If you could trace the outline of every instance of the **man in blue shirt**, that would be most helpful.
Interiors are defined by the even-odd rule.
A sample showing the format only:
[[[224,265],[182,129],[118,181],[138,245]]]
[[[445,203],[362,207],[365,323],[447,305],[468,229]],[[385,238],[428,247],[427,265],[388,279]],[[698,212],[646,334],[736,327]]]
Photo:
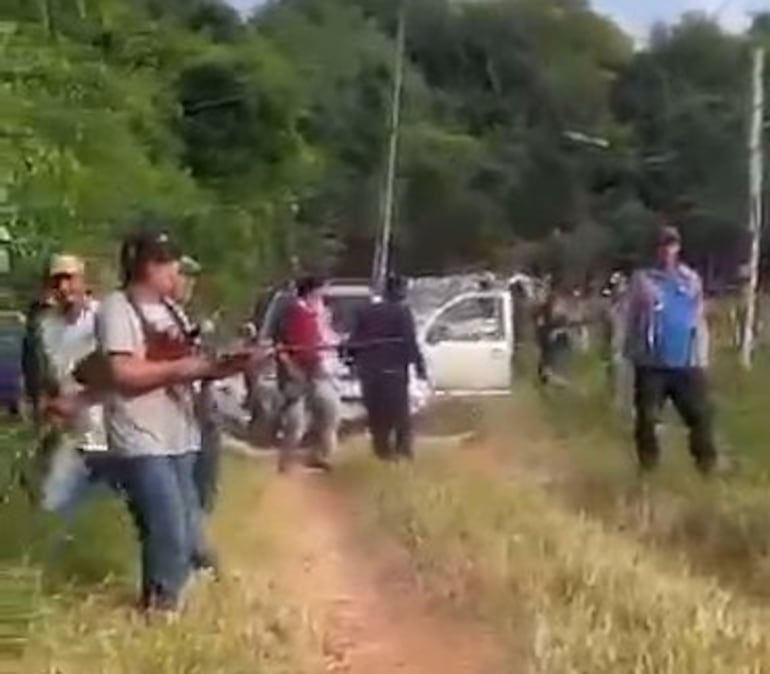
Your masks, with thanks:
[[[712,420],[713,416],[706,374],[708,363],[708,335],[705,317],[702,283],[699,274],[680,261],[681,239],[677,229],[666,227],[661,230],[658,241],[656,266],[639,271],[632,278],[628,302],[627,353],[635,368],[636,445],[641,469],[648,470],[655,468],[659,461],[660,450],[656,429],[663,406],[670,399],[690,431],[690,449],[699,470],[706,475],[714,469],[717,457],[713,436]]]

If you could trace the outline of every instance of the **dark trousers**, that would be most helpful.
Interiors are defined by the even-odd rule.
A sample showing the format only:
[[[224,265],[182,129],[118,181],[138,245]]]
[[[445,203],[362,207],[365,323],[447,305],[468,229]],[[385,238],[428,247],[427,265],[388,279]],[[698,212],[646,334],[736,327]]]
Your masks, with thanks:
[[[194,478],[199,495],[202,509],[207,514],[212,514],[218,493],[222,439],[221,428],[214,422],[203,422],[201,426],[201,450],[196,459],[194,469]]]
[[[395,371],[375,371],[362,374],[362,384],[364,403],[367,411],[369,428],[372,438],[375,454],[380,458],[386,460],[411,457],[413,452],[413,437],[409,404],[409,377],[407,372]]]
[[[640,466],[644,469],[653,469],[659,463],[660,447],[656,429],[665,403],[670,399],[689,430],[690,436],[690,450],[699,470],[708,474],[714,467],[717,457],[713,434],[713,412],[706,373],[700,368],[669,369],[665,368],[637,368],[635,374],[636,444]]]

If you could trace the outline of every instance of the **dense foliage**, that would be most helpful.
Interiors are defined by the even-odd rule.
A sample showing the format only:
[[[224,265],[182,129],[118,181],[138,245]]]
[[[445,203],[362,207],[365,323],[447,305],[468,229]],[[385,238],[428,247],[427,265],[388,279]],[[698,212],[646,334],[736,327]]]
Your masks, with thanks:
[[[36,270],[44,253],[65,244],[108,262],[114,252],[114,239],[145,211],[161,214],[182,233],[186,246],[212,270],[209,297],[237,304],[250,298],[257,284],[284,275],[294,262],[367,276],[380,213],[395,46],[396,3],[391,0],[272,0],[243,18],[220,0],[0,0],[0,185],[0,196],[18,248],[20,273]],[[673,26],[655,28],[645,49],[637,49],[614,23],[592,12],[586,0],[409,0],[406,80],[397,187],[395,259],[408,272],[443,271],[465,267],[535,265],[574,281],[641,255],[652,224],[662,212],[684,228],[693,257],[715,278],[729,279],[743,255],[746,202],[746,137],[750,36],[732,36],[703,15],[689,15]],[[758,18],[752,38],[759,39],[768,20]]]

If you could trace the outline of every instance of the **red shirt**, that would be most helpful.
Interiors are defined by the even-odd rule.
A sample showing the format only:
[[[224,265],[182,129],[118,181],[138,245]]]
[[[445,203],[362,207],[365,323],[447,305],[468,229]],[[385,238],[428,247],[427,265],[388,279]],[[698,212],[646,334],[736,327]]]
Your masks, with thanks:
[[[297,351],[290,353],[291,360],[307,372],[314,373],[320,368],[322,352],[320,348],[323,344],[323,336],[321,331],[319,318],[316,311],[304,300],[298,298],[288,307],[285,319],[284,336],[286,345],[290,347],[296,347]]]

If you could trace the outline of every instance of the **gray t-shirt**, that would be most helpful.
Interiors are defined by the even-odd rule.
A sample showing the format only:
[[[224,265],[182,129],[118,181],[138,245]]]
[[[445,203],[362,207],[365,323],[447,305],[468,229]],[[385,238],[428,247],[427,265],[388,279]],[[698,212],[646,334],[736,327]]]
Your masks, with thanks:
[[[177,455],[200,450],[200,432],[195,413],[192,385],[177,385],[171,389],[161,388],[139,396],[129,397],[116,393],[111,393],[105,404],[105,421],[110,451],[126,456],[144,456]],[[100,349],[107,354],[145,354],[145,338],[141,320],[123,292],[116,292],[107,297],[102,303],[97,319],[97,332]],[[157,331],[179,333],[180,327],[167,306],[158,302],[138,304],[138,307],[147,322]]]

